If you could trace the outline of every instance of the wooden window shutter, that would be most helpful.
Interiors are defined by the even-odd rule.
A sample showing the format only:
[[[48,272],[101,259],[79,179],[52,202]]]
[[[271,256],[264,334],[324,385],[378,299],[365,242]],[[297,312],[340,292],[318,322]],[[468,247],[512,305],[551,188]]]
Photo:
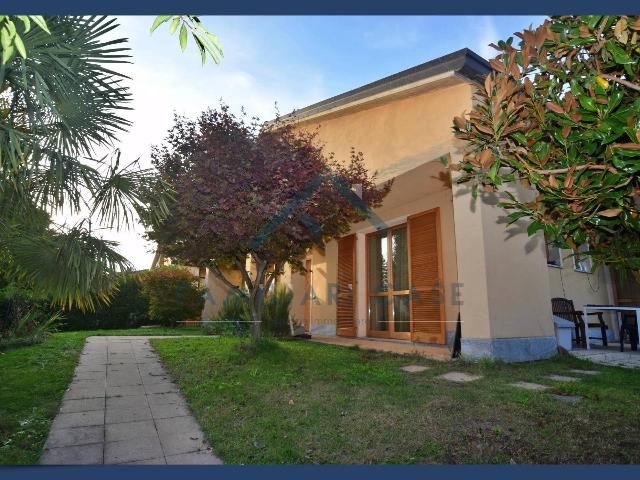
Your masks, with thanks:
[[[411,330],[412,340],[431,343],[445,343],[444,300],[441,296],[442,288],[442,265],[440,241],[439,209],[435,209],[408,218],[411,295]]]
[[[356,277],[355,268],[355,252],[356,238],[354,234],[338,239],[338,260],[337,283],[337,303],[336,334],[342,336],[356,336],[355,313],[355,301],[354,301]]]

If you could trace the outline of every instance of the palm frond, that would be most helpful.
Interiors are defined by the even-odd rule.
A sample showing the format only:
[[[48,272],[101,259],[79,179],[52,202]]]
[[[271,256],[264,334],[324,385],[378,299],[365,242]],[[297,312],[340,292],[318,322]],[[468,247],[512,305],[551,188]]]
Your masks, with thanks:
[[[118,133],[128,128],[130,122],[120,115],[122,111],[129,109],[130,92],[122,82],[128,77],[108,67],[109,65],[126,63],[128,56],[124,38],[106,41],[101,38],[117,27],[115,20],[104,17],[46,17],[50,34],[40,29],[31,29],[21,36],[30,55],[25,59],[18,57],[0,67],[0,111],[3,117],[0,127],[0,165],[3,170],[15,168],[27,161],[34,162],[48,161],[51,151],[61,156],[74,157],[89,155],[96,146],[110,144]]]
[[[131,226],[136,218],[145,219],[150,216],[154,221],[160,221],[167,217],[169,211],[167,202],[171,194],[171,189],[159,176],[154,169],[139,169],[137,160],[120,168],[120,151],[115,151],[115,160],[109,167],[106,175],[94,184],[91,212],[92,215],[97,215],[99,223],[112,227]],[[100,163],[105,163],[103,158]]]
[[[4,235],[3,242],[12,258],[16,276],[27,282],[35,291],[45,293],[52,299],[53,303],[63,308],[70,308],[76,306],[82,309],[94,309],[96,300],[107,301],[117,283],[119,275],[132,270],[132,266],[127,259],[116,251],[117,242],[105,240],[94,236],[81,224],[67,231],[56,232],[49,230],[37,236],[26,236],[16,229],[9,235]]]

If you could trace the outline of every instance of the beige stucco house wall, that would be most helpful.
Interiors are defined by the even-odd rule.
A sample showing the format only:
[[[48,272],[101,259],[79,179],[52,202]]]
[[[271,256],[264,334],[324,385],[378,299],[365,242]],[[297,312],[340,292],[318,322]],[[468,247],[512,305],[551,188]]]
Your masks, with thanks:
[[[578,306],[584,303],[611,303],[607,272],[594,275],[576,272],[571,268],[559,269],[547,266],[544,239],[541,233],[529,238],[523,225],[515,224],[507,230],[503,211],[494,205],[500,200],[494,194],[483,194],[473,202],[468,186],[456,184],[439,159],[444,156],[454,163],[460,159],[463,145],[452,136],[452,117],[472,108],[474,85],[489,71],[488,64],[474,53],[465,49],[302,109],[289,117],[301,130],[319,130],[319,140],[326,152],[346,161],[352,148],[363,152],[366,165],[382,181],[394,178],[394,184],[382,207],[375,211],[376,217],[388,227],[404,223],[410,215],[439,208],[443,290],[445,299],[444,316],[447,336],[444,348],[451,348],[457,320],[460,316],[462,354],[469,358],[487,357],[512,361],[521,361],[548,357],[557,353],[550,299],[555,296],[572,297]],[[311,261],[310,292],[305,290],[305,277],[287,267],[280,281],[291,286],[294,292],[292,315],[301,325],[305,316],[305,303],[309,303],[309,328],[313,335],[336,335],[337,241],[331,241],[322,249],[312,249],[305,260]],[[354,294],[356,334],[360,337],[367,336],[367,266],[365,246],[366,235],[377,230],[375,225],[368,221],[352,225],[351,232],[356,235],[355,259],[356,280]],[[216,302],[225,289],[208,275],[208,282]],[[219,307],[220,302],[207,304],[203,317],[210,317]],[[590,285],[600,285],[595,292]],[[531,192],[515,192],[525,196]]]

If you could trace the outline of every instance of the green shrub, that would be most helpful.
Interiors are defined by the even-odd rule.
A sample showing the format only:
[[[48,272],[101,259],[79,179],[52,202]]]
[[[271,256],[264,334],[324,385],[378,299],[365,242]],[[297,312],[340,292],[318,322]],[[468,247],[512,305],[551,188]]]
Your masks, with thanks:
[[[206,328],[208,334],[219,335],[246,335],[249,330],[249,324],[250,316],[247,301],[239,295],[231,292],[223,301],[220,309],[212,319],[212,323],[208,324]]]
[[[207,326],[207,333],[221,335],[247,335],[250,329],[250,316],[247,301],[239,295],[231,293],[224,300],[219,311],[212,319],[212,323]],[[290,334],[289,319],[291,303],[293,298],[293,293],[286,285],[276,286],[274,292],[266,295],[262,315],[262,327],[265,334],[276,336],[285,336]]]
[[[263,331],[274,336],[286,336],[290,334],[289,317],[290,319],[290,310],[293,297],[293,292],[287,285],[278,285],[271,294],[266,296],[263,308],[262,321]]]
[[[20,346],[32,345],[44,341],[52,330],[54,331],[61,315],[50,306],[50,302],[47,298],[34,294],[30,288],[13,282],[0,281],[0,350]]]
[[[198,279],[185,268],[177,266],[165,266],[150,270],[142,276],[142,290],[149,303],[149,320],[153,323],[158,323],[164,326],[174,326],[179,322],[199,319],[204,305],[203,289],[198,287]]]
[[[131,274],[123,277],[119,283],[116,291],[108,303],[99,303],[94,311],[84,311],[74,308],[64,313],[61,330],[74,330],[114,329],[129,328],[135,328],[148,322],[149,301],[142,291],[140,274]]]

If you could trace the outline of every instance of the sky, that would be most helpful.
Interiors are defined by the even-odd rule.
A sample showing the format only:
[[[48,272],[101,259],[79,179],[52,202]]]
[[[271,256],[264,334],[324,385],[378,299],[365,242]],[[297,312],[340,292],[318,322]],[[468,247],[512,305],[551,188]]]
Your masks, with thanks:
[[[429,17],[375,16],[348,17],[332,16],[300,17],[200,17],[207,28],[217,35],[224,51],[224,57],[218,66],[209,61],[202,67],[199,54],[191,38],[187,51],[181,52],[176,35],[170,37],[166,23],[151,35],[149,31],[154,17],[118,17],[117,36],[128,37],[132,57],[131,64],[119,68],[131,78],[129,82],[133,98],[133,110],[126,115],[134,124],[112,147],[121,149],[122,162],[138,159],[143,166],[150,166],[150,146],[162,142],[172,122],[173,111],[193,118],[208,107],[216,107],[222,100],[237,112],[243,106],[248,113],[266,120],[274,117],[275,105],[284,114],[462,48],[468,47],[487,59],[495,56],[488,44],[511,36],[513,32],[541,23],[544,17],[505,16],[487,17]],[[143,229],[138,226],[128,231],[101,230],[102,237],[120,242],[119,249],[138,269],[150,268],[155,246],[142,238]]]

